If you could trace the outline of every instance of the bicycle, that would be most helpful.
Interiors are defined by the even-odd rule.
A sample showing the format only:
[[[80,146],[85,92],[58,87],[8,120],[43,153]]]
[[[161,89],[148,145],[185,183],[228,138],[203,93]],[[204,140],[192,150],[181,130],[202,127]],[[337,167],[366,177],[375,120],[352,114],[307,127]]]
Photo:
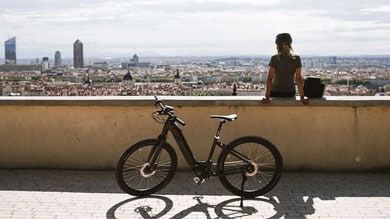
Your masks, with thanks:
[[[164,125],[160,134],[156,139],[148,139],[140,141],[129,147],[121,156],[118,161],[115,173],[117,182],[120,188],[126,193],[137,196],[146,196],[158,192],[170,182],[176,172],[177,164],[177,154],[171,145],[167,141],[167,134],[171,132],[184,157],[194,173],[196,177],[194,179],[195,183],[200,184],[204,183],[207,178],[214,177],[218,177],[223,186],[230,192],[243,198],[252,198],[266,193],[275,187],[280,178],[283,163],[281,155],[277,148],[270,142],[262,137],[254,136],[244,136],[236,139],[227,144],[222,143],[220,140],[221,130],[224,123],[234,121],[239,117],[235,114],[227,115],[211,115],[210,118],[219,119],[219,124],[209,152],[208,158],[204,161],[196,160],[178,124],[185,126],[185,122],[175,115],[174,107],[162,104],[164,103],[155,95],[155,106],[161,108],[151,114],[155,121]],[[212,159],[217,146],[222,149],[216,163]]]

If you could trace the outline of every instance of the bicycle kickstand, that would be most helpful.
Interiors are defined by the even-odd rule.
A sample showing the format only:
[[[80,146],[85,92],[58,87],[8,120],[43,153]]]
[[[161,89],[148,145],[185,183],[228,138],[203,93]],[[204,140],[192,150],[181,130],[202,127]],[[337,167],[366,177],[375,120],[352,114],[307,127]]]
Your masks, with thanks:
[[[241,196],[240,207],[243,208],[244,192],[244,184],[246,181],[247,180],[246,171],[244,171],[242,172],[242,176],[241,191]]]

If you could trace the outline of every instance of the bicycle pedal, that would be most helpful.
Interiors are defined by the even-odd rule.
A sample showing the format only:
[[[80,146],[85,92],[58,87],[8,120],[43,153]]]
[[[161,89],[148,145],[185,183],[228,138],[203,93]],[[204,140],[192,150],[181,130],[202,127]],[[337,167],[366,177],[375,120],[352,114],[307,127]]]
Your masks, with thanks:
[[[204,183],[205,181],[205,179],[201,179],[198,177],[196,177],[193,179],[196,184],[200,185]]]

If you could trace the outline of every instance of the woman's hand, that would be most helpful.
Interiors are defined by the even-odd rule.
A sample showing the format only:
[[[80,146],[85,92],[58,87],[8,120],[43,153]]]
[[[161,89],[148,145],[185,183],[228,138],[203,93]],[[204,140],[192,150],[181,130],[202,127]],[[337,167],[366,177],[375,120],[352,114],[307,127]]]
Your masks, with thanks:
[[[264,97],[261,102],[264,104],[266,104],[270,102],[270,98],[268,97]]]
[[[309,105],[309,99],[305,99],[304,97],[301,97],[301,100],[302,104],[307,105]]]

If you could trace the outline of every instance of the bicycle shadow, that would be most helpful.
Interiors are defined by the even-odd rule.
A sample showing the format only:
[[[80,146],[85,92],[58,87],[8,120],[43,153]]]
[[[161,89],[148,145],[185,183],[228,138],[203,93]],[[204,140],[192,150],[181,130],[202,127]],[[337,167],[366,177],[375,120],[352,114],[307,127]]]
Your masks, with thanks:
[[[165,217],[163,218],[181,219],[195,215],[198,217],[201,215],[208,219],[215,218],[229,219],[249,217],[254,218],[279,218],[284,215],[283,211],[278,211],[278,204],[276,200],[272,198],[263,197],[250,199],[245,199],[243,208],[240,205],[240,198],[234,198],[215,204],[209,204],[208,202],[202,201],[203,196],[194,196],[195,203],[194,205],[184,209],[177,213],[171,212],[173,208],[173,201],[166,196],[158,195],[154,195],[152,196],[131,198],[123,201],[113,206],[108,210],[106,215],[107,219],[114,219],[122,217],[140,218],[151,219]],[[268,208],[267,212],[262,212],[262,206],[264,208]],[[270,209],[274,209],[271,212]]]
[[[156,195],[145,197],[131,198],[123,201],[115,205],[108,210],[106,215],[108,219],[121,218],[121,215],[125,214],[127,218],[170,218],[174,219],[189,218],[196,215],[200,218],[221,218],[225,219],[238,218],[304,218],[316,212],[315,211],[313,198],[321,197],[327,199],[333,196],[325,197],[319,193],[319,188],[315,187],[311,190],[307,188],[307,184],[304,180],[300,180],[296,185],[289,182],[296,180],[293,176],[285,176],[281,181],[272,191],[265,195],[252,199],[244,199],[244,207],[240,208],[240,197],[231,195],[218,181],[212,180],[200,186],[194,185],[191,181],[191,173],[181,173],[180,181],[176,177],[169,185]],[[226,196],[226,200],[222,199]]]
[[[173,205],[172,200],[166,197],[157,195],[150,195],[152,196],[141,197],[137,197],[124,200],[113,206],[107,211],[106,215],[107,219],[113,219],[117,218],[114,213],[126,213],[127,218],[133,214],[133,216],[140,216],[143,218],[159,218],[165,215],[172,209]],[[147,204],[148,199],[157,199],[157,201],[162,202],[165,206],[161,209],[155,209],[155,206],[149,206],[152,204]],[[125,206],[130,204],[131,202],[131,206]],[[156,203],[156,200],[155,201],[151,203]],[[157,205],[161,207],[161,204]],[[129,210],[130,209],[130,212],[126,212]]]

